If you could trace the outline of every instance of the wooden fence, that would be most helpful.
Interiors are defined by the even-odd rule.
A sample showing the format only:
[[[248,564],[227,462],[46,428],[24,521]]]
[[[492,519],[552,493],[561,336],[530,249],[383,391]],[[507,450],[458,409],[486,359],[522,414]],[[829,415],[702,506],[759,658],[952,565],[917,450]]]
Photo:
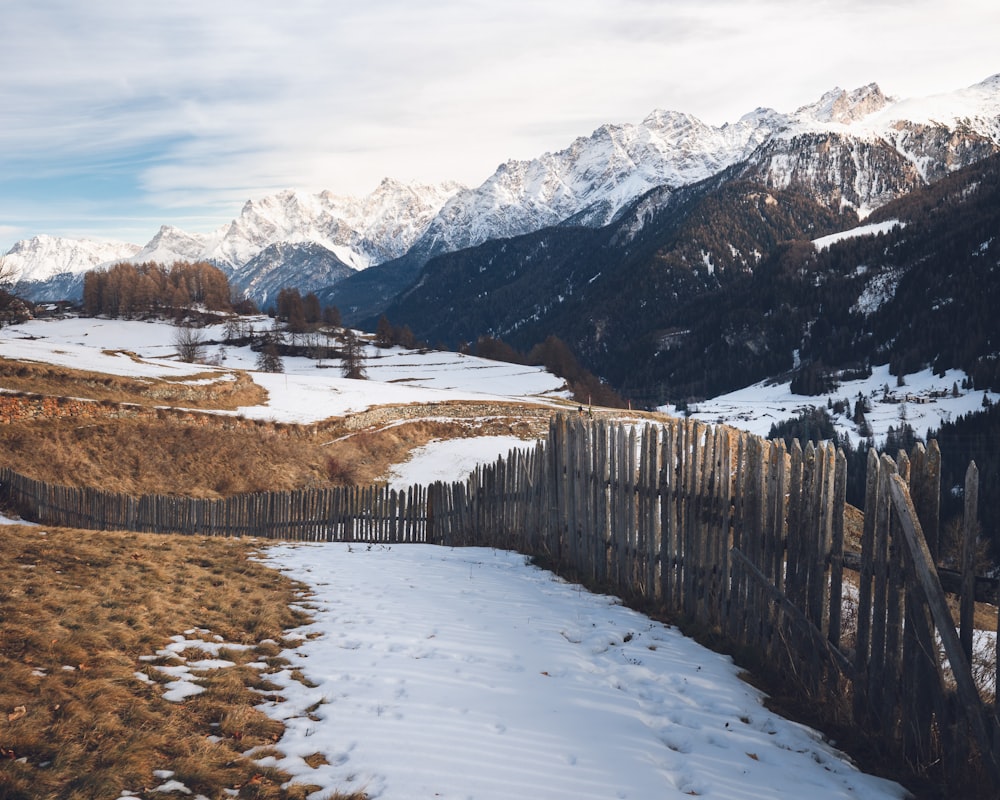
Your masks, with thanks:
[[[641,428],[561,416],[551,423],[548,442],[477,469],[466,483],[432,485],[427,496],[434,541],[515,549],[540,558],[559,573],[619,595],[644,609],[660,609],[715,631],[735,647],[748,648],[809,700],[833,708],[880,744],[886,758],[901,758],[915,771],[958,786],[975,774],[1000,786],[1000,733],[995,696],[981,694],[972,674],[972,611],[976,588],[971,558],[975,536],[976,479],[974,463],[967,477],[964,564],[959,576],[961,631],[957,633],[931,552],[939,543],[940,454],[935,442],[893,459],[869,454],[863,531],[854,553],[845,552],[846,458],[830,443],[786,446],[732,430],[689,421]],[[1000,669],[994,649],[991,663],[979,667],[996,687]]]
[[[86,488],[55,486],[27,478],[5,468],[0,468],[0,495],[29,518],[51,525],[102,530],[120,530],[225,536],[246,536],[308,542],[426,542],[426,488],[417,485],[401,491],[378,487],[340,487],[289,492],[267,492],[237,495],[223,499],[201,499],[159,495],[135,496]]]
[[[553,417],[547,440],[478,468],[467,481],[394,491],[375,487],[258,494],[215,500],[123,496],[91,490],[48,486],[0,469],[0,495],[45,523],[78,527],[246,536],[312,541],[424,542],[452,546],[474,545],[512,549],[543,560],[557,572],[618,595],[644,609],[656,609],[714,631],[732,645],[754,652],[809,700],[836,708],[883,747],[886,758],[902,758],[914,769],[944,781],[961,781],[976,773],[1000,784],[1000,735],[995,698],[982,696],[972,673],[972,601],[977,590],[971,564],[978,480],[972,464],[967,478],[964,567],[958,578],[960,631],[956,627],[935,566],[939,530],[940,458],[935,442],[894,459],[869,455],[863,529],[853,554],[845,549],[846,459],[829,442],[802,448],[688,420],[642,427],[569,416]],[[998,678],[996,653],[988,670]]]

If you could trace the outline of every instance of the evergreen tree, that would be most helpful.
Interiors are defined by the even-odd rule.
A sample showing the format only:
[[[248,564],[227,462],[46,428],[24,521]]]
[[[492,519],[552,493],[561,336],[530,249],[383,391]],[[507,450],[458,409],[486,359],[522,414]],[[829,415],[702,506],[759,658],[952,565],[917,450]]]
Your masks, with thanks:
[[[265,335],[266,342],[258,353],[257,362],[257,369],[263,372],[274,373],[279,373],[283,372],[283,363],[279,353],[277,344],[271,340],[269,336]]]
[[[363,345],[352,330],[348,329],[345,333],[342,360],[342,373],[345,378],[356,379],[363,379],[367,378]]]

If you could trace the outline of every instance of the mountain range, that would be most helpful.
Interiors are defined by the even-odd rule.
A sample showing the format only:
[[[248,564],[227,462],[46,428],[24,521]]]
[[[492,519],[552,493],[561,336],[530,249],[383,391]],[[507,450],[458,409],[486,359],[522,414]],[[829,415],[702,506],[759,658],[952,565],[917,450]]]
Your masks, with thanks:
[[[951,393],[1000,389],[1000,74],[965,89],[924,99],[894,100],[873,83],[852,91],[836,89],[790,114],[761,108],[718,128],[679,112],[655,111],[639,124],[605,125],[562,150],[528,161],[507,161],[482,186],[407,186],[387,179],[365,199],[289,191],[247,202],[237,219],[206,236],[164,226],[146,246],[37,237],[17,243],[3,259],[22,279],[15,291],[37,300],[80,297],[84,271],[119,261],[211,261],[251,298],[266,308],[284,287],[316,292],[322,304],[338,306],[344,321],[368,330],[407,331],[411,340],[548,365],[544,352],[591,374],[578,383],[601,404],[616,394],[639,406],[684,408],[763,380],[789,384],[794,395],[812,395],[813,413],[774,420],[802,439],[824,436],[818,422],[828,407],[851,418],[864,437],[867,396],[847,396],[846,381],[874,375],[873,366],[886,365],[900,388],[918,371],[962,371]],[[942,486],[959,488],[971,458],[980,470],[981,523],[1000,554],[1000,414],[984,392],[982,411],[945,422],[935,434],[942,448]],[[912,444],[906,400],[899,405],[900,428],[885,440],[888,450]],[[852,475],[863,476],[868,444],[846,442]],[[944,518],[961,512],[961,493],[942,492]]]
[[[417,280],[423,267],[436,256],[557,226],[600,229],[630,214],[634,226],[645,218],[631,210],[637,201],[653,205],[672,193],[723,173],[778,190],[795,190],[827,208],[865,216],[886,203],[1000,149],[1000,78],[999,74],[964,90],[922,99],[899,100],[885,96],[875,83],[849,92],[837,88],[790,114],[761,107],[722,127],[709,125],[686,113],[656,110],[638,124],[604,125],[560,151],[526,161],[506,161],[480,187],[405,185],[387,178],[366,198],[349,198],[326,192],[311,194],[290,190],[247,202],[236,219],[209,234],[191,234],[165,224],[145,246],[63,239],[41,235],[16,243],[4,259],[20,278],[20,291],[38,300],[80,296],[84,271],[120,261],[206,260],[222,268],[249,297],[265,306],[283,285],[322,293],[324,298],[341,306],[347,319],[362,320],[386,308],[389,302]],[[745,267],[758,257],[752,250],[740,253]]]

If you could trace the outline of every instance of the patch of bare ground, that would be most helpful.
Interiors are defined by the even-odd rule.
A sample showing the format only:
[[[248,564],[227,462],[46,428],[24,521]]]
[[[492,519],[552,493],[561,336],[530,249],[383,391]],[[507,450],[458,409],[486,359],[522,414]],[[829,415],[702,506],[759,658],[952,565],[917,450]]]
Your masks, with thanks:
[[[115,798],[125,791],[144,793],[163,782],[153,771],[168,770],[196,796],[300,800],[321,787],[291,780],[286,773],[262,766],[242,754],[253,746],[275,746],[284,728],[255,707],[272,688],[267,673],[288,667],[280,655],[284,634],[307,620],[294,604],[301,601],[305,588],[249,558],[257,547],[249,541],[12,526],[4,527],[0,561],[0,676],[0,794],[7,800]],[[193,629],[204,629],[228,642],[250,646],[223,652],[237,666],[211,673],[203,680],[204,692],[179,703],[164,701],[154,667],[141,657],[152,655],[169,643],[171,636]],[[268,663],[266,670],[245,666],[252,661]]]
[[[33,362],[0,358],[0,387],[11,391],[28,392],[42,395],[71,397],[116,403],[130,403],[145,406],[177,406],[196,409],[231,410],[266,402],[267,392],[242,371],[208,371],[176,378],[133,378]],[[122,352],[129,357],[135,356]]]

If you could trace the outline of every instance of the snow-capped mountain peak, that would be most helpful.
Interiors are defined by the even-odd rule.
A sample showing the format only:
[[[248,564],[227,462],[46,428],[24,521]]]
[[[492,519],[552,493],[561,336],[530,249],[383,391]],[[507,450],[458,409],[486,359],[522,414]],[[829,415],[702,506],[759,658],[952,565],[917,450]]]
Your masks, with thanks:
[[[207,235],[192,234],[170,225],[163,225],[150,241],[143,248],[137,252],[132,260],[136,262],[154,262],[168,264],[178,260],[189,261],[196,261],[202,258],[204,253],[210,246],[210,239]]]
[[[461,188],[457,183],[446,183],[435,186],[409,185],[387,178],[369,195],[359,198],[338,195],[328,190],[313,194],[289,189],[270,195],[248,199],[235,219],[208,235],[190,234],[165,225],[139,254],[138,259],[167,262],[179,259],[204,258],[231,272],[238,270],[268,247],[279,243],[315,243],[334,253],[344,263],[357,270],[402,255],[413,243],[448,198]]]
[[[100,266],[132,259],[140,249],[138,245],[128,243],[57,237],[43,234],[19,241],[3,257],[4,266],[12,270],[15,282],[41,282],[66,273],[78,274]]]
[[[796,111],[795,116],[800,119],[824,123],[837,123],[848,125],[861,120],[895,102],[892,98],[886,97],[875,82],[848,92],[838,87],[827,92],[815,103],[802,107]]]

